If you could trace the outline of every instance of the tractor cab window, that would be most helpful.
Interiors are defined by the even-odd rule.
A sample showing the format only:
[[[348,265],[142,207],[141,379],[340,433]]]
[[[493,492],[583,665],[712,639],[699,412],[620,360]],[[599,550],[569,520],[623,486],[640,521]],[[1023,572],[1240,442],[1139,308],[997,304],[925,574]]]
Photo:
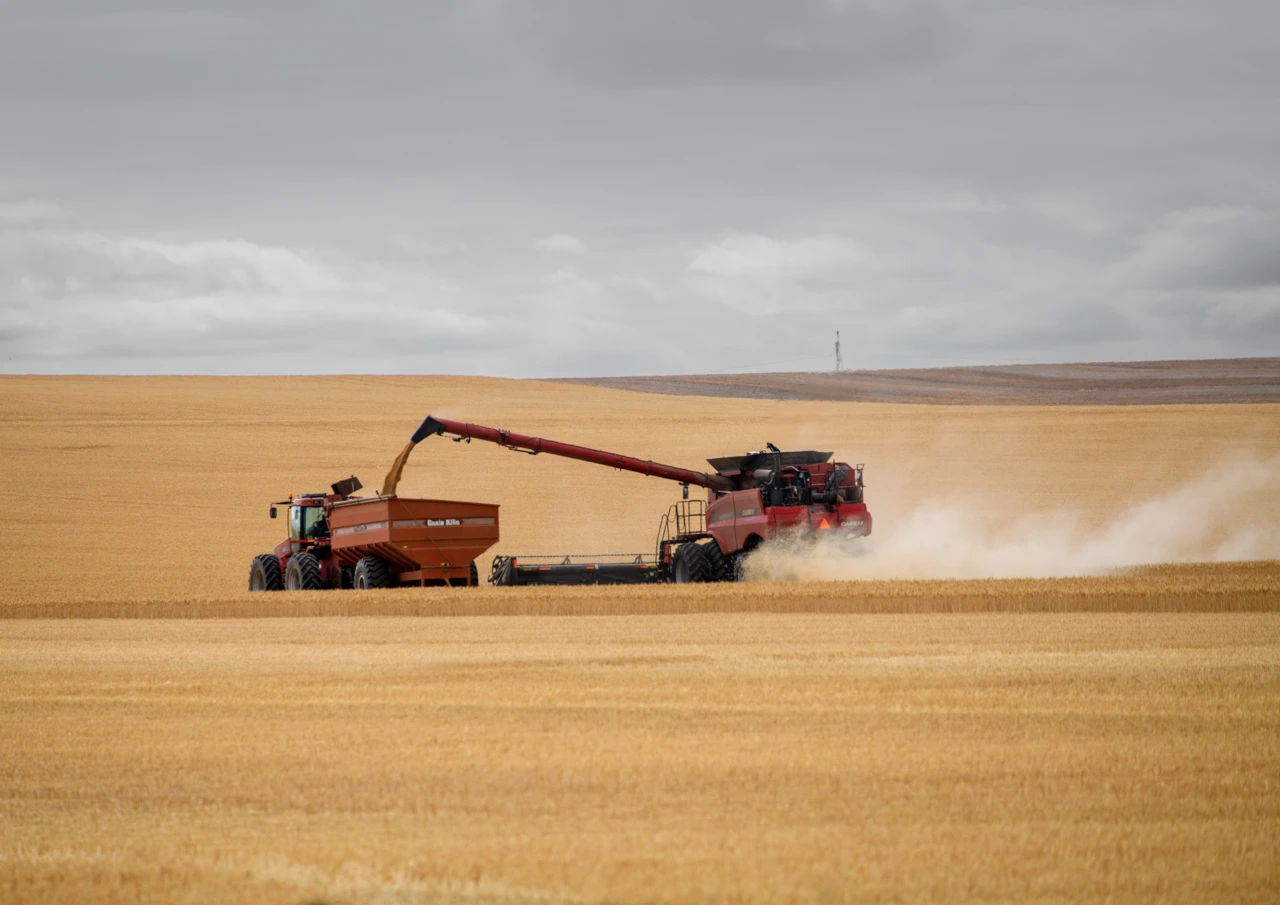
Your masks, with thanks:
[[[328,535],[327,521],[325,517],[324,508],[320,506],[296,506],[290,506],[290,538],[295,541],[310,540]]]
[[[303,526],[304,536],[308,539],[326,536],[329,534],[324,508],[319,506],[303,508]]]

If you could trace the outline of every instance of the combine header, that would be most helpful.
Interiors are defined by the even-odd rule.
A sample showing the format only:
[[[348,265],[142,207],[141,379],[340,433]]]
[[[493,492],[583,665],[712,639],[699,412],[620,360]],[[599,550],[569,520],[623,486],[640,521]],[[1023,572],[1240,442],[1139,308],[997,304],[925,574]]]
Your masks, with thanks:
[[[594,449],[428,415],[415,432],[384,485],[383,494],[392,494],[412,446],[435,434],[449,436],[457,442],[481,440],[526,453],[555,455],[674,481],[683,485],[683,497],[662,517],[653,553],[616,555],[496,556],[489,581],[499,585],[548,584],[595,584],[673,581],[679,583],[737,580],[744,557],[764,541],[789,531],[837,532],[848,537],[863,537],[871,533],[872,519],[863,499],[863,466],[830,462],[832,452],[782,451],[768,443],[766,450],[708,460],[714,472],[691,470]],[[707,500],[689,500],[689,485],[707,488]]]

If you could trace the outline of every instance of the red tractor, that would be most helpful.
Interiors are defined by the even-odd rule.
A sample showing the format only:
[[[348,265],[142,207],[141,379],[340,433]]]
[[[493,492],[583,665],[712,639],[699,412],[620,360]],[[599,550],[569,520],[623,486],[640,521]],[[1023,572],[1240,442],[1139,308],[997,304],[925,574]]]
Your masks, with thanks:
[[[680,583],[737,580],[744,557],[761,543],[785,532],[837,532],[850,538],[870,535],[873,520],[864,501],[863,464],[830,463],[831,452],[782,451],[770,444],[762,451],[707,460],[716,471],[707,474],[616,454],[466,423],[428,416],[414,433],[409,447],[433,435],[448,435],[457,442],[479,439],[533,455],[547,453],[671,480],[683,485],[683,500],[673,505],[661,520],[654,554],[627,554],[587,560],[572,556],[496,556],[489,581],[494,584],[593,584],[668,581]],[[707,488],[707,501],[687,499],[689,484]]]

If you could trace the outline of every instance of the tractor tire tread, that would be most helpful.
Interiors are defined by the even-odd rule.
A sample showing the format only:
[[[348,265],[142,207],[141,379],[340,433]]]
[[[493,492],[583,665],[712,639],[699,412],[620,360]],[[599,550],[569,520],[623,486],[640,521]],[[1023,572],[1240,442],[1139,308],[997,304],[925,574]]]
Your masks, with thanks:
[[[263,578],[261,591],[280,591],[284,589],[284,582],[278,559],[275,554],[263,554],[254,558],[250,571],[249,590],[254,590],[253,586],[254,572],[261,569]]]
[[[296,574],[296,587],[291,590],[322,590],[324,586],[319,560],[313,555],[309,553],[298,553],[290,558],[286,573],[286,586],[288,582],[288,577],[290,573]]]

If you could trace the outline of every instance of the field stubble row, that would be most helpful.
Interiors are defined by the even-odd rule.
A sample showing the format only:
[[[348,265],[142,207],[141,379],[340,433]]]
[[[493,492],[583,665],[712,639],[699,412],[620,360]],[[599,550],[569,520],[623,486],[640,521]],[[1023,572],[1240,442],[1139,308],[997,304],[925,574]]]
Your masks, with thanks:
[[[808,613],[853,614],[895,613],[1180,612],[1280,612],[1280,561],[1246,563],[1180,564],[1136,569],[1125,575],[1052,579],[896,580],[821,582],[542,588],[409,588],[364,592],[346,591],[247,593],[223,596],[109,597],[23,604],[0,608],[0,618],[239,618],[335,616],[606,616],[711,613]]]

